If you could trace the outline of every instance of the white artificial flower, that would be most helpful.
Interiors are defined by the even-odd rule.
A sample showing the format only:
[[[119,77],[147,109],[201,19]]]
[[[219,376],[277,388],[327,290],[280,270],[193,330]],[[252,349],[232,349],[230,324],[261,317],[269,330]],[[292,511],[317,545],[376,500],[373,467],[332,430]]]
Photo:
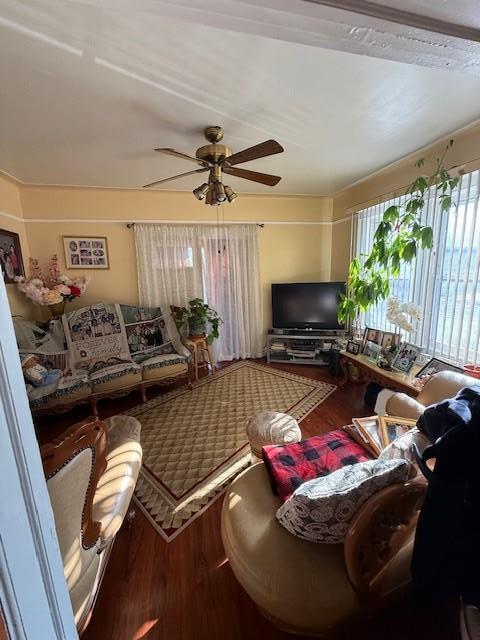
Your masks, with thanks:
[[[418,306],[412,303],[403,302],[396,297],[390,297],[387,301],[386,308],[387,306],[386,317],[387,321],[403,330],[407,333],[411,333],[414,329],[412,320],[420,320],[422,317],[422,311]]]

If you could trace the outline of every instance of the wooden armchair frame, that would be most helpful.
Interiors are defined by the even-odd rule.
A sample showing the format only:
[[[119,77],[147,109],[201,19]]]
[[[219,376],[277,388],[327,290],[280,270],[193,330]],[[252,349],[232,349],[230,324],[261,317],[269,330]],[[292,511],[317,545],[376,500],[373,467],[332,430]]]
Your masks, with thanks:
[[[365,502],[355,516],[346,535],[344,546],[345,563],[350,581],[357,591],[364,596],[373,596],[381,589],[382,577],[397,554],[412,540],[426,489],[426,481],[420,474],[416,473],[405,483],[391,485],[376,493]]]
[[[106,467],[107,424],[99,420],[94,415],[80,422],[74,425],[59,439],[45,445],[40,449],[45,476],[47,481],[79,454],[87,448],[92,449],[92,465],[82,513],[82,545],[87,549],[95,546],[100,534],[100,523],[93,520],[93,501],[98,482]]]

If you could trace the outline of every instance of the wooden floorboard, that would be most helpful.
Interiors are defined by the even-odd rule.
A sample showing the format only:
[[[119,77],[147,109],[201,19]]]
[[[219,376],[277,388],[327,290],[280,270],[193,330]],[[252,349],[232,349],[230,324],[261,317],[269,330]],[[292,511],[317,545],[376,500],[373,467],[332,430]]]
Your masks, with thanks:
[[[130,528],[122,530],[117,537],[91,621],[82,640],[207,640],[284,640],[295,637],[282,632],[265,620],[234,578],[223,550],[220,533],[221,498],[171,542],[166,544],[139,510]],[[378,640],[458,640],[458,614],[455,602],[429,603],[422,599],[410,598],[343,638]],[[323,433],[347,423],[352,416],[370,415],[371,411],[363,404],[364,386],[349,385],[343,389],[338,389],[300,423],[304,437]],[[64,416],[37,420],[40,440],[48,440],[84,415],[85,409]],[[339,380],[330,376],[323,368],[311,366],[275,365],[283,370],[337,384]],[[135,393],[126,398],[99,403],[102,418],[125,410],[140,402]]]

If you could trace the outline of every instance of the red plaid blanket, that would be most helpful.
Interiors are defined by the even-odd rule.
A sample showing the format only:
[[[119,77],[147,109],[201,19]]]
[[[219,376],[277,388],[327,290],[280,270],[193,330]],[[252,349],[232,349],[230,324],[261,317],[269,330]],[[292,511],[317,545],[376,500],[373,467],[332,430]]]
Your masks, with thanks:
[[[328,474],[344,466],[366,461],[373,458],[368,451],[350,437],[344,430],[340,429],[320,436],[315,436],[294,444],[284,445],[271,445],[263,447],[262,454],[271,482],[273,493],[283,501],[287,500],[299,485],[306,481]]]

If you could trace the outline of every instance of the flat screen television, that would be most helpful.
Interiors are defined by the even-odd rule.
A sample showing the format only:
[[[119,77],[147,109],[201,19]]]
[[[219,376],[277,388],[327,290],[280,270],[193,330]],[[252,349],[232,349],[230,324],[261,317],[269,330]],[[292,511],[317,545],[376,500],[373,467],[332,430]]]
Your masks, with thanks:
[[[344,325],[338,322],[337,309],[341,294],[345,293],[345,284],[340,282],[320,282],[318,283],[300,283],[272,284],[272,316],[274,328],[340,330],[344,329]]]

